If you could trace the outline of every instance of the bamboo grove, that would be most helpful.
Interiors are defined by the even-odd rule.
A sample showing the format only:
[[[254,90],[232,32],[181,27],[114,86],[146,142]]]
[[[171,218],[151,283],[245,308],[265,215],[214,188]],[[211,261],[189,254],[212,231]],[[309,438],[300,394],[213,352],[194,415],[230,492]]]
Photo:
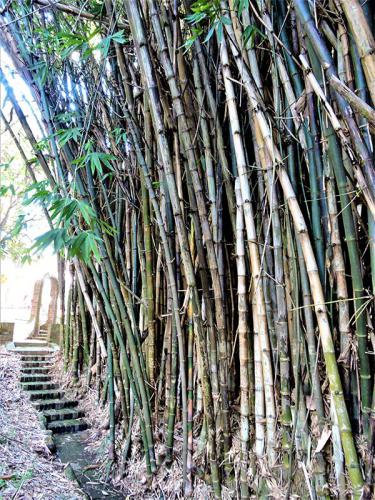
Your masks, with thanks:
[[[373,473],[375,429],[374,355],[375,180],[372,138],[375,128],[375,50],[372,3],[355,0],[199,0],[194,3],[147,0],[105,0],[101,2],[0,1],[1,44],[13,63],[13,70],[29,84],[33,97],[34,115],[21,103],[5,69],[1,71],[1,82],[13,110],[11,117],[2,112],[3,125],[11,132],[15,115],[23,127],[24,139],[14,138],[26,164],[31,180],[26,192],[27,203],[41,203],[51,228],[35,242],[37,249],[53,243],[59,256],[64,361],[74,380],[96,388],[98,400],[109,405],[108,464],[126,474],[127,461],[131,459],[135,428],[139,429],[149,484],[157,470],[181,462],[181,494],[193,496],[196,476],[204,477],[216,498],[228,493],[233,498],[290,498],[359,498],[370,495]],[[27,159],[22,141],[28,141],[35,155]],[[64,273],[70,272],[73,285],[65,290]]]

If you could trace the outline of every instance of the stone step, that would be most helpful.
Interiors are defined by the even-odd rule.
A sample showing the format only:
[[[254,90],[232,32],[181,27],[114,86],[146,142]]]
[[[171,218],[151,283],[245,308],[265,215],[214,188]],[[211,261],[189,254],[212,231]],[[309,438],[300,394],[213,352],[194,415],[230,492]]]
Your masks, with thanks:
[[[41,400],[37,400],[32,402],[33,406],[39,411],[45,411],[53,409],[58,410],[65,408],[70,408],[75,407],[79,404],[78,403],[77,401],[61,399],[45,399]]]
[[[67,407],[69,408],[56,409],[52,409],[44,411],[43,414],[49,424],[49,422],[77,419],[84,417],[84,411],[77,409]]]
[[[59,384],[47,381],[48,382],[33,381],[35,382],[31,382],[21,383],[22,389],[26,391],[40,391],[55,390],[59,388]]]
[[[50,363],[40,362],[29,363],[25,363],[21,366],[21,370],[26,371],[30,372],[28,373],[33,373],[34,370],[39,369],[45,369],[46,371],[50,371],[54,366],[54,365]]]
[[[28,374],[23,374],[21,371],[21,383],[40,382],[50,382],[51,380],[51,376],[47,374],[43,373],[35,374],[36,373]]]
[[[21,361],[48,361],[53,362],[55,357],[47,353],[25,353],[21,355]]]
[[[48,346],[48,343],[45,341],[33,338],[25,341],[14,341],[14,346],[17,348],[43,348]]]
[[[21,371],[21,376],[31,374],[41,374],[47,375],[50,371],[53,365],[39,366],[24,366],[23,364]]]
[[[55,360],[51,358],[52,359],[40,359],[42,360],[27,359],[21,360],[22,364],[22,367],[27,366],[27,367],[36,366],[41,366],[46,365],[44,366],[50,365],[48,366],[53,366],[55,362]]]
[[[34,348],[36,349],[28,348],[15,348],[13,352],[22,356],[23,355],[53,355],[57,352],[56,351],[50,348],[46,347],[47,348]]]
[[[81,431],[87,429],[88,425],[86,421],[79,419],[69,419],[69,420],[49,422],[46,427],[54,433],[69,433]]]
[[[41,399],[43,400],[48,399],[58,399],[63,397],[64,395],[64,391],[58,390],[30,390],[32,391],[28,391],[29,396],[31,401],[35,401]]]

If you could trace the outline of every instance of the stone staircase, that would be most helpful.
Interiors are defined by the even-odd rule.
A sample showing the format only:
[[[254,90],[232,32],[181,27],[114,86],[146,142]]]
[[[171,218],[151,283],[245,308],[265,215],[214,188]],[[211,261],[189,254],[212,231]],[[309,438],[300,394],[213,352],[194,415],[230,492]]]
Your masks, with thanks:
[[[43,418],[46,428],[56,434],[78,432],[88,428],[87,422],[83,419],[84,415],[83,411],[77,408],[77,401],[69,400],[65,398],[64,392],[60,389],[59,384],[52,381],[51,371],[55,362],[55,355],[56,351],[44,340],[31,340],[28,342],[14,342],[15,347],[14,351],[20,354],[21,360],[21,387],[27,392],[34,407],[42,413]]]
[[[31,337],[34,339],[39,340],[47,342],[48,340],[48,328],[44,326],[40,326],[36,333]]]

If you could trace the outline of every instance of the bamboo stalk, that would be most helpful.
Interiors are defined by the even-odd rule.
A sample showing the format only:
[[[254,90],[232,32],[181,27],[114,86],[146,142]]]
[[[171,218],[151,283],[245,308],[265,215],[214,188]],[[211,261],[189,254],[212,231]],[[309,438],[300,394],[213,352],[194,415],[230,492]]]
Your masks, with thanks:
[[[369,121],[372,126],[375,127],[375,110],[365,102],[359,97],[348,87],[338,78],[337,79],[333,74],[330,78],[330,85],[343,97],[347,100],[347,101],[354,109],[356,111]]]
[[[249,498],[249,491],[247,478],[249,443],[249,387],[248,364],[249,351],[248,342],[249,333],[247,316],[248,312],[247,303],[246,270],[244,236],[243,238],[244,228],[240,182],[237,178],[235,188],[237,204],[237,217],[236,246],[237,264],[238,286],[238,308],[239,320],[238,324],[239,338],[240,378],[240,382],[241,390],[240,394],[241,416],[241,499]]]
[[[375,49],[375,42],[373,34],[368,24],[363,10],[360,3],[356,0],[351,1],[347,0],[339,0],[339,3],[345,14],[358,49],[362,62],[368,86],[373,103],[375,106],[375,57],[374,53]]]
[[[371,25],[371,6],[364,5],[358,28],[347,16],[356,6],[340,0],[329,1],[326,10],[306,0],[241,2],[160,3],[154,0],[128,0],[122,5],[105,0],[103,22],[80,14],[81,7],[73,0],[65,9],[0,0],[1,44],[13,63],[11,68],[28,84],[32,99],[8,88],[18,80],[2,69],[11,111],[2,114],[7,136],[11,137],[35,184],[27,196],[39,199],[51,228],[48,234],[64,253],[73,276],[63,320],[64,365],[76,382],[96,391],[97,405],[109,408],[107,472],[110,476],[120,473],[128,483],[128,463],[135,461],[150,490],[157,491],[170,466],[175,473],[174,494],[195,497],[204,480],[211,484],[208,496],[295,496],[321,499],[365,495],[371,482],[374,430],[372,299],[374,259],[374,201],[372,187],[374,112],[368,102],[371,86],[366,78],[373,57],[363,51],[371,36],[358,48],[356,38]],[[57,206],[76,207],[71,214],[56,212]],[[164,496],[170,493],[168,481],[163,487]],[[135,451],[141,440],[142,456]]]

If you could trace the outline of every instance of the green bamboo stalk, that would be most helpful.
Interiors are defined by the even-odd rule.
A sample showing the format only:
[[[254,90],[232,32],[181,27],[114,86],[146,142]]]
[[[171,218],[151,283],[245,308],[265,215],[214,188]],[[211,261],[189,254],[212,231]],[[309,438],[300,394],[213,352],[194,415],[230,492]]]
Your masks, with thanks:
[[[83,353],[83,360],[84,364],[88,364],[89,354],[89,338],[87,321],[85,308],[84,307],[84,301],[82,292],[80,286],[77,287],[78,291],[79,310],[80,314],[80,322],[82,330],[83,344],[82,343]]]
[[[194,274],[194,270],[188,250],[186,231],[181,216],[174,175],[171,169],[171,156],[164,132],[164,128],[160,113],[160,103],[156,86],[153,78],[151,61],[148,49],[142,21],[139,12],[139,6],[135,0],[127,0],[125,5],[128,16],[144,78],[147,84],[150,101],[150,107],[154,128],[157,133],[157,139],[169,190],[175,218],[177,232],[179,239],[181,254],[189,287],[191,288],[195,320],[197,324],[199,347],[202,358],[203,370],[203,391],[205,403],[205,411],[208,421],[208,431],[210,446],[209,450],[211,467],[212,481],[216,496],[220,496],[220,487],[219,474],[216,460],[215,429],[213,414],[213,406],[210,383],[208,372],[208,365],[205,353],[205,341],[201,324],[199,298],[197,291]]]
[[[108,354],[107,363],[107,372],[109,399],[109,448],[108,453],[109,459],[109,463],[107,466],[107,472],[109,469],[116,458],[115,445],[115,427],[116,423],[115,412],[115,403],[114,380],[113,360],[113,356],[112,347],[110,342],[108,339],[107,350]]]

